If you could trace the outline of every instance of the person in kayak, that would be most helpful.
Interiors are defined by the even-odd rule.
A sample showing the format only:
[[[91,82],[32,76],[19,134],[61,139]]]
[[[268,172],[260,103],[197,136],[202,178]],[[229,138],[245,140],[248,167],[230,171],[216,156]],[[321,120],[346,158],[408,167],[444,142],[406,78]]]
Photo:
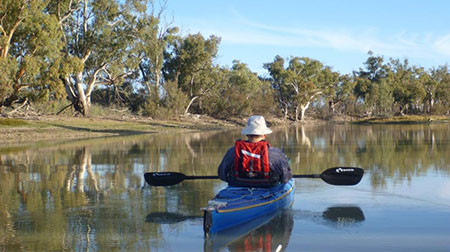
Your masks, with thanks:
[[[234,147],[231,147],[226,153],[218,168],[218,175],[220,179],[227,182],[231,186],[258,187],[271,187],[280,183],[287,183],[292,177],[292,173],[286,156],[282,150],[271,146],[266,139],[266,135],[272,133],[272,130],[266,126],[266,122],[263,116],[254,115],[248,118],[247,126],[241,130],[241,134],[246,135],[248,140],[237,140]]]

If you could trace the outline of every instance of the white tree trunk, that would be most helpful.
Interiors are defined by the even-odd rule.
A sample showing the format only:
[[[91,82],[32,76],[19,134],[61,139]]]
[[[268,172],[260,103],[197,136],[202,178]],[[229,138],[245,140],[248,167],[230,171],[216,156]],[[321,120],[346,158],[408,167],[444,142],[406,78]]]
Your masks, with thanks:
[[[300,105],[301,109],[300,121],[304,122],[305,120],[305,113],[308,108],[310,104],[310,102],[307,102],[307,103],[303,105],[304,104]]]
[[[190,101],[187,107],[186,108],[186,109],[184,113],[184,115],[187,115],[190,107],[192,104],[199,96],[194,96]]]
[[[90,99],[88,100],[83,88],[83,83],[82,72],[79,72],[75,74],[75,85],[77,92],[79,105],[81,105],[80,111],[84,116],[88,115],[89,111],[90,103]]]

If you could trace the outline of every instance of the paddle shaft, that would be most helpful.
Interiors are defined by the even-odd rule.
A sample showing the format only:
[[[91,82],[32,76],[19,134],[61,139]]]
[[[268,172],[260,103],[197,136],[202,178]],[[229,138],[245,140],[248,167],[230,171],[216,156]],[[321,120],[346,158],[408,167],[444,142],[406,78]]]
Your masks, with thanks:
[[[319,174],[297,174],[292,176],[295,178],[321,178],[321,175]]]
[[[190,179],[190,180],[199,179],[219,179],[219,177],[217,176],[185,176],[184,178],[185,180]]]
[[[219,177],[217,176],[185,176],[184,179],[187,180],[204,179],[219,179]],[[320,174],[296,174],[292,176],[294,177],[292,178],[320,178]]]

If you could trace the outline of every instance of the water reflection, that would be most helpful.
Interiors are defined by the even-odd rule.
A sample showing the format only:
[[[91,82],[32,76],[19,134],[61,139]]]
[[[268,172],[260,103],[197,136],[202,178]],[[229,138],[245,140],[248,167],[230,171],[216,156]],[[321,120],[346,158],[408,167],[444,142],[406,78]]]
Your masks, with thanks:
[[[201,219],[204,217],[200,216],[195,216],[185,215],[177,213],[163,212],[155,212],[148,214],[146,217],[146,222],[160,224],[173,224],[183,222],[187,220]]]
[[[294,219],[298,220],[309,221],[313,222],[317,224],[326,226],[338,229],[342,228],[346,228],[357,227],[361,222],[365,221],[365,217],[363,212],[360,207],[356,206],[331,206],[333,207],[328,207],[325,211],[321,212],[308,211],[304,210],[293,210]]]
[[[294,223],[295,220],[311,220],[317,223],[338,229],[344,227],[348,228],[357,225],[365,220],[363,211],[358,206],[335,206],[327,208],[323,213],[298,210],[288,209],[283,210],[277,213],[261,217],[254,221],[241,226],[230,229],[205,239],[204,251],[222,251],[226,248],[229,251],[284,251],[288,246]]]
[[[195,232],[201,232],[201,209],[225,184],[219,181],[187,181],[169,188],[156,188],[144,187],[143,173],[151,171],[176,171],[191,175],[216,175],[217,166],[226,150],[241,136],[239,130],[222,132],[207,132],[187,134],[136,136],[122,138],[106,138],[60,143],[41,143],[28,146],[0,146],[0,250],[14,251],[73,250],[110,250],[114,251],[164,249],[174,230],[184,235],[197,228]],[[292,168],[296,174],[320,173],[326,168],[340,165],[362,167],[369,173],[367,192],[388,188],[396,188],[406,201],[412,197],[429,199],[436,203],[449,205],[448,179],[450,172],[450,126],[446,124],[425,125],[397,125],[371,126],[339,125],[331,126],[274,128],[269,140],[272,145],[283,149],[291,160]],[[340,228],[349,226],[354,227],[363,222],[365,218],[355,218],[358,209],[353,207],[354,215],[349,219],[341,214],[338,220],[332,213],[339,209],[330,209],[320,213],[297,210],[278,218],[289,229],[289,220],[311,220],[314,224]],[[382,202],[398,203],[389,194]],[[360,190],[361,197],[351,200],[366,200],[364,192]],[[410,189],[409,185],[413,182],[422,186]],[[191,221],[196,224],[191,227],[182,224]],[[278,236],[286,237],[281,234],[287,230],[278,230]],[[198,244],[203,244],[203,237],[197,239]],[[418,202],[422,207],[427,202]],[[171,232],[167,234],[167,225]]]
[[[387,180],[394,180],[396,184],[405,181],[410,181],[415,175],[426,175],[428,171],[439,171],[450,175],[450,124],[419,124],[417,125],[343,125],[311,127],[302,126],[285,128],[282,132],[277,131],[270,136],[269,140],[273,145],[282,147],[291,159],[293,170],[297,173],[319,173],[326,168],[336,166],[354,166],[361,167],[373,174],[371,183],[373,187],[385,188]]]
[[[334,207],[330,207],[325,211],[323,212],[322,216],[324,219],[329,221],[331,223],[335,223],[340,225],[338,226],[347,226],[352,225],[356,223],[361,222],[365,220],[365,217],[363,212],[359,207],[355,206],[332,206]]]
[[[285,209],[277,212],[262,216],[249,222],[213,235],[205,239],[204,246],[204,251],[210,252],[217,251],[221,251],[226,248],[230,251],[284,251],[288,244],[293,227],[293,212],[289,209]],[[284,250],[278,250],[279,247]]]

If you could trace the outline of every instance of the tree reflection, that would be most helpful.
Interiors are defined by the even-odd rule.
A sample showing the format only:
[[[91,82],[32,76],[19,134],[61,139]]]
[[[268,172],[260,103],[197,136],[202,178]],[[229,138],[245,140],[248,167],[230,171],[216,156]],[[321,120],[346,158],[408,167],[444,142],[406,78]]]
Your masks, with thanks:
[[[223,182],[211,180],[185,181],[179,185],[165,188],[152,188],[144,185],[143,174],[149,171],[178,171],[190,175],[216,175],[218,165],[227,149],[241,136],[239,129],[225,132],[208,132],[151,136],[135,136],[124,138],[106,138],[17,148],[10,148],[0,153],[0,250],[118,250],[150,250],[163,241],[162,223],[147,222],[145,217],[151,213],[179,213],[185,216],[201,216],[200,207],[205,206],[217,190],[225,186]],[[273,129],[274,133],[269,136],[269,141],[273,146],[282,148],[291,160],[291,167],[296,174],[319,173],[326,168],[340,165],[361,167],[370,172],[371,183],[374,188],[386,186],[387,181],[393,180],[397,183],[410,180],[415,176],[426,175],[428,171],[450,172],[449,148],[450,128],[446,123],[426,125],[366,125],[302,126]],[[173,225],[177,229],[182,226]],[[317,216],[323,220],[324,216]]]
[[[290,135],[298,136],[295,143],[284,137],[285,131],[278,131],[271,135],[270,139],[280,139],[278,145],[283,147],[291,161],[291,167],[295,173],[319,173],[328,167],[341,166],[359,166],[372,173],[370,177],[373,188],[384,187],[389,179],[393,179],[396,184],[404,180],[409,181],[413,176],[424,175],[430,170],[446,172],[450,172],[450,157],[449,153],[450,126],[446,124],[419,124],[414,125],[343,125],[288,128]],[[301,162],[297,154],[301,152]]]

